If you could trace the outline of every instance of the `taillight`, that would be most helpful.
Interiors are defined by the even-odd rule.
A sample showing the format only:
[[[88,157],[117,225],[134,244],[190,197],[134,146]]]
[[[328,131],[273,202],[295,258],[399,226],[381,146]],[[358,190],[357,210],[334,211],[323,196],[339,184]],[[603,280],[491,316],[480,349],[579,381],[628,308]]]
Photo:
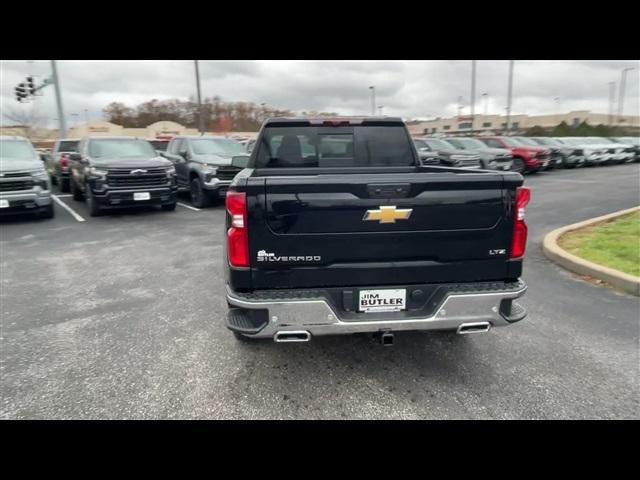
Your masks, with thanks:
[[[519,258],[524,256],[526,246],[528,229],[525,220],[525,206],[529,203],[531,194],[529,187],[519,187],[516,189],[515,212],[514,227],[513,231],[510,258]]]
[[[249,267],[249,261],[248,235],[247,222],[246,192],[228,191],[226,197],[226,209],[231,219],[231,226],[227,232],[227,252],[230,265],[236,267]]]
[[[67,167],[68,165],[68,155],[63,153],[60,157],[60,166],[63,167]]]

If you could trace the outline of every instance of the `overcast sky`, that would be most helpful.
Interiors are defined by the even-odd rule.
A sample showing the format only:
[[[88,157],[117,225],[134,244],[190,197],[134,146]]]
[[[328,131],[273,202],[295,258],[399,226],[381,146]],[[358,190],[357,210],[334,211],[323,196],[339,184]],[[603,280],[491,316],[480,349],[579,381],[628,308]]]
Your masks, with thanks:
[[[458,97],[463,96],[463,114],[469,114],[471,61],[200,61],[203,97],[219,96],[226,101],[250,101],[299,112],[305,110],[332,111],[347,115],[369,114],[371,109],[369,85],[375,85],[377,104],[384,106],[383,114],[408,118],[456,115]],[[90,119],[102,119],[102,108],[114,100],[132,106],[151,99],[186,98],[195,94],[194,66],[192,61],[59,61],[58,66],[67,121],[72,125],[84,121],[86,108]],[[554,98],[559,96],[559,113],[577,109],[607,114],[609,107],[609,82],[616,81],[619,88],[622,68],[635,67],[627,76],[624,114],[640,114],[639,60],[624,61],[515,61],[513,114],[550,114],[555,112]],[[508,61],[477,61],[476,114],[485,112],[481,94],[489,93],[488,113],[505,113],[508,75]],[[38,75],[39,82],[50,74],[50,61],[0,61],[0,90],[2,109],[31,108],[15,101],[14,87],[29,74]],[[39,113],[52,121],[57,117],[53,87],[47,87],[35,103]],[[12,123],[3,118],[3,124]]]

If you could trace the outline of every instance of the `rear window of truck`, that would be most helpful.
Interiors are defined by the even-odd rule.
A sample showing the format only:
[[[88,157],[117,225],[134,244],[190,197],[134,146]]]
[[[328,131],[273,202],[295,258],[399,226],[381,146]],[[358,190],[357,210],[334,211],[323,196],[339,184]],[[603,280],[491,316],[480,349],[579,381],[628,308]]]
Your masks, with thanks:
[[[286,168],[315,167],[319,168],[384,166],[391,167],[416,165],[412,144],[405,127],[400,126],[359,126],[337,127],[309,126],[270,127],[264,128],[252,168]]]
[[[78,151],[78,147],[79,141],[61,141],[58,148],[58,152],[66,152],[77,153]]]

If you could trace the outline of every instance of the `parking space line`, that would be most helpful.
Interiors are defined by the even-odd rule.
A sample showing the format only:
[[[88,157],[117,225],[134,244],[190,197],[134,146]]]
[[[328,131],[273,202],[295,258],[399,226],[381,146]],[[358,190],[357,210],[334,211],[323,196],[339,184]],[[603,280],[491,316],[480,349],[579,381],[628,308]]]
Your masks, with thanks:
[[[55,195],[59,198],[63,198],[70,197],[73,195],[69,194],[61,194],[63,195],[57,194],[59,195]]]
[[[54,194],[51,195],[54,201],[60,206],[66,210],[79,222],[84,222],[86,221],[83,217],[78,214],[61,200],[60,200],[58,196]]]
[[[195,211],[200,211],[201,209],[184,204],[180,202],[177,202],[177,205],[181,206],[188,209]]]

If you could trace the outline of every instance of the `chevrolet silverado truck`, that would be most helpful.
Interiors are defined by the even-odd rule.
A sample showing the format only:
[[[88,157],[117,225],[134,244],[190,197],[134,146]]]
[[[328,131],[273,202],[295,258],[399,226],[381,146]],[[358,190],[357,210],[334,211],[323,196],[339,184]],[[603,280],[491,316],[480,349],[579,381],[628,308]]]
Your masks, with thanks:
[[[527,231],[524,216],[530,193],[519,173],[440,166],[423,165],[406,127],[400,118],[381,117],[343,118],[271,118],[264,123],[251,156],[234,156],[232,163],[242,169],[232,182],[226,196],[226,222],[223,260],[228,308],[225,325],[241,340],[272,339],[277,342],[303,342],[315,336],[371,332],[383,345],[393,344],[394,332],[412,330],[445,330],[463,334],[488,331],[491,327],[506,326],[523,319],[527,311],[515,301],[524,294],[527,287],[521,278]]]
[[[85,137],[79,143],[78,152],[69,154],[70,188],[74,200],[86,202],[91,216],[101,215],[105,210],[116,208],[158,205],[165,211],[172,211],[176,209],[177,195],[176,171],[171,162],[159,156],[148,140],[131,137]]]
[[[202,135],[200,136],[177,136],[172,139],[163,156],[174,163],[177,174],[178,188],[189,191],[193,205],[201,208],[206,207],[219,200],[223,202],[228,186],[240,169],[231,165],[232,156],[246,155],[246,150],[240,143],[232,139],[221,136]]]
[[[493,148],[489,147],[480,141],[474,138],[462,137],[445,137],[442,140],[450,144],[455,148],[477,154],[480,158],[481,168],[493,170],[502,170],[507,171],[512,169],[512,155],[510,150]]]
[[[43,218],[53,218],[55,213],[51,193],[51,187],[50,180],[42,161],[30,141],[24,137],[14,136],[0,136],[0,218],[10,215],[29,213],[37,214]]]

